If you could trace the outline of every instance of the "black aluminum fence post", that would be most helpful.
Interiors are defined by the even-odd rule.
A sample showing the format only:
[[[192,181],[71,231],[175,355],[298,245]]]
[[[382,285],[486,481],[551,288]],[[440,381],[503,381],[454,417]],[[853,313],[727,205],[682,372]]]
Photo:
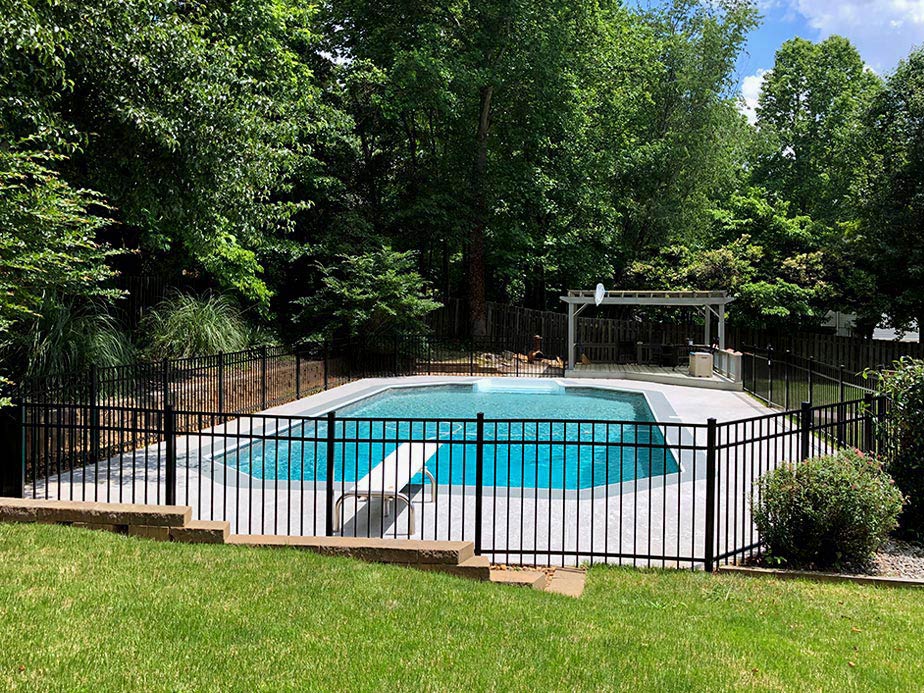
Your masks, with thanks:
[[[785,354],[786,362],[784,366],[784,380],[785,384],[784,407],[785,411],[789,411],[790,407],[790,384],[791,376],[790,378],[791,364],[791,352],[787,349]]]
[[[887,413],[887,398],[883,395],[878,395],[876,399],[875,428],[875,450],[878,455],[882,453],[884,445],[888,445],[889,441],[883,434],[883,426],[885,422],[885,418]]]
[[[845,422],[846,414],[846,408],[843,404],[846,398],[845,395],[844,366],[842,363],[838,368],[838,391],[837,422],[837,440],[843,446],[846,436],[846,426]]]
[[[219,351],[217,357],[218,355],[218,409],[219,413],[224,413],[224,352]]]
[[[16,403],[11,406],[0,409],[0,496],[6,497],[23,498],[25,482],[25,406],[20,403]]]
[[[767,398],[768,404],[773,405],[773,347],[768,345],[767,356],[768,387],[768,394]]]
[[[261,346],[261,408],[265,409],[267,405],[267,352],[266,345]]]
[[[474,550],[476,555],[481,555],[483,542],[482,535],[483,505],[484,439],[484,413],[478,413],[476,423],[476,480],[475,503],[475,531],[474,540],[475,548]]]
[[[169,360],[165,357],[162,361],[162,394],[163,398],[162,402],[162,406],[166,407],[170,400],[169,395]]]
[[[811,432],[813,415],[811,402],[805,401],[801,402],[800,425],[800,462],[809,458],[811,453]]]
[[[166,453],[165,474],[165,505],[176,505],[177,478],[176,441],[176,423],[173,405],[167,404],[164,408],[163,415],[164,419],[163,423]]]
[[[91,459],[94,463],[100,458],[100,421],[98,399],[99,395],[98,388],[98,373],[96,365],[91,365],[89,371],[90,386],[89,397],[89,433],[90,437],[89,444]]]
[[[716,532],[715,519],[716,505],[717,451],[717,420],[710,417],[707,421],[706,483],[705,528],[704,567],[707,572],[713,572],[715,568],[715,554]]]
[[[813,405],[814,401],[814,368],[815,360],[814,356],[810,356],[808,362],[808,372],[807,376],[808,382],[808,402]]]
[[[399,362],[399,338],[396,334],[393,339],[393,372],[395,377],[399,376],[399,371],[400,367]]]
[[[865,452],[870,453],[875,452],[875,446],[873,441],[874,435],[874,396],[870,393],[864,394],[864,403],[863,407],[864,421],[863,448]]]
[[[322,358],[323,380],[323,388],[326,392],[328,388],[329,370],[328,358],[329,359],[328,341],[325,339],[322,344]]]
[[[335,430],[336,420],[334,410],[327,413],[326,457],[326,524],[325,528],[326,536],[333,536],[334,530],[334,479],[335,445]]]
[[[301,358],[299,349],[297,345],[294,350],[295,352],[295,395],[296,399],[300,399],[301,385]]]

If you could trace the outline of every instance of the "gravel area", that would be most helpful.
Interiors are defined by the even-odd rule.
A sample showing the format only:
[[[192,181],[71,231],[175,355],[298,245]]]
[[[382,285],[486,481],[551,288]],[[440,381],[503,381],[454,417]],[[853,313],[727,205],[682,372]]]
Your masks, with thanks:
[[[844,575],[888,577],[895,578],[904,578],[924,581],[924,545],[902,541],[897,539],[889,539],[875,555],[870,565],[864,569],[844,570],[839,572]],[[764,561],[762,556],[755,556],[743,564],[757,567],[776,568],[781,566],[767,565]]]
[[[900,577],[924,580],[924,546],[893,539],[888,541],[876,555],[871,573],[875,575],[893,577]]]

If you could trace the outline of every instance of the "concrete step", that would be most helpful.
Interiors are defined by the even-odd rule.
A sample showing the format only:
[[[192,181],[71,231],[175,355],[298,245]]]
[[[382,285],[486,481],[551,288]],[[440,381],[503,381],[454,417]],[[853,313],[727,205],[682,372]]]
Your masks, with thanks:
[[[183,526],[191,520],[191,508],[187,506],[168,506],[56,500],[4,498],[0,500],[0,522],[79,523],[84,526],[93,525],[101,529],[104,525],[115,526],[123,526],[135,525],[169,527]]]
[[[458,566],[474,556],[474,546],[472,542],[365,538],[359,537],[312,537],[265,535],[234,535],[228,538],[227,543],[248,546],[275,547],[289,547],[312,551],[324,555],[350,557],[372,562],[419,566],[430,565]]]
[[[546,588],[547,592],[560,594],[576,598],[581,596],[584,589],[586,577],[586,572],[582,570],[574,568],[558,568],[554,573]]]
[[[432,572],[438,572],[464,578],[472,579],[478,581],[489,581],[491,572],[490,562],[486,557],[480,556],[474,556],[456,565],[442,564],[420,564],[412,565],[411,567]]]
[[[492,583],[516,586],[521,587],[525,587],[541,591],[546,589],[547,576],[545,572],[525,570],[502,570],[494,569],[490,571],[490,580]]]

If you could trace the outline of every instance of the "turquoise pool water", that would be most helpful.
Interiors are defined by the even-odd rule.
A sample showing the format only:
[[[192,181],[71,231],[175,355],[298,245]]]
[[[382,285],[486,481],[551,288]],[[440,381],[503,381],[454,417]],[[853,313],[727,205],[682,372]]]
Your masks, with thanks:
[[[474,486],[476,482],[477,428],[475,417],[480,412],[485,414],[483,483],[487,486],[535,489],[580,489],[678,472],[678,466],[644,397],[640,394],[589,388],[559,388],[537,385],[528,391],[512,391],[488,384],[484,386],[425,386],[390,389],[338,409],[334,445],[334,481],[347,484],[382,469],[381,462],[399,448],[399,464],[408,464],[410,445],[421,447],[425,440],[439,444],[425,464],[440,484]],[[280,432],[275,439],[258,440],[216,457],[216,461],[260,479],[280,481],[326,481],[327,421],[300,422]],[[410,482],[422,483],[419,473]]]

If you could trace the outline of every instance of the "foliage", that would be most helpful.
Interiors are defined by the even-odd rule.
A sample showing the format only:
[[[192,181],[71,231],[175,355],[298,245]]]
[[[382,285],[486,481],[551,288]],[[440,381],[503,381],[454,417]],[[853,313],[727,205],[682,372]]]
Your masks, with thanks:
[[[754,522],[771,557],[794,567],[849,569],[866,565],[876,550],[896,526],[903,499],[891,478],[883,471],[880,462],[857,451],[844,451],[835,455],[812,458],[796,465],[783,465],[757,480],[752,500]]]
[[[49,297],[41,305],[35,318],[24,333],[22,347],[26,351],[19,360],[28,364],[27,376],[37,377],[61,374],[81,370],[93,365],[101,368],[129,363],[135,359],[136,352],[128,336],[108,312],[105,304],[100,302],[76,303],[70,298]]]
[[[902,534],[917,541],[924,541],[924,361],[905,357],[888,369],[866,375],[876,378],[878,390],[891,400],[887,415],[880,421],[881,433],[887,444],[884,454],[886,468],[908,500],[899,519]]]
[[[419,334],[427,331],[425,316],[441,305],[433,300],[424,280],[416,270],[414,253],[401,253],[386,247],[374,252],[353,256],[343,256],[337,266],[321,267],[323,288],[315,295],[300,302],[302,309],[297,319],[302,333],[308,337],[330,337],[338,327],[344,327],[349,335],[367,338],[405,334]]]
[[[850,219],[854,204],[854,188],[863,167],[863,116],[880,88],[880,79],[866,67],[858,51],[846,38],[832,36],[818,43],[799,38],[786,41],[777,52],[773,69],[765,77],[757,109],[757,124],[767,146],[757,157],[755,180],[791,203],[795,212],[829,224]]]
[[[907,328],[914,319],[919,327],[924,325],[924,244],[920,241],[924,225],[924,48],[918,48],[899,64],[870,109],[867,124],[867,137],[873,151],[863,187],[863,200],[858,245],[863,264],[877,280],[871,295],[883,301],[875,307],[888,315],[893,325],[899,328]]]
[[[758,15],[750,0],[672,0],[649,7],[615,0],[451,0],[444,2],[337,0],[313,5],[284,0],[190,3],[179,0],[90,0],[78,3],[0,0],[0,285],[0,327],[16,335],[15,321],[30,320],[47,295],[115,297],[105,279],[114,272],[158,274],[175,286],[192,276],[197,285],[229,292],[249,307],[248,318],[289,338],[316,294],[327,292],[342,257],[372,258],[384,247],[414,254],[419,281],[445,297],[469,293],[473,329],[481,327],[485,298],[546,308],[571,286],[724,288],[737,294],[732,320],[776,327],[815,326],[829,308],[854,309],[872,326],[884,310],[899,327],[924,316],[918,233],[921,223],[921,54],[913,53],[882,85],[849,42],[835,35],[817,44],[797,38],[782,45],[760,96],[756,128],[737,112],[735,64]],[[354,330],[359,322],[349,322],[306,329]],[[0,358],[12,369],[9,347]]]
[[[154,358],[178,358],[237,351],[248,346],[250,331],[238,307],[228,296],[219,294],[193,295],[177,292],[160,303],[146,315],[140,328],[142,347],[147,354]]]
[[[804,216],[790,216],[787,203],[774,203],[763,189],[752,187],[731,196],[723,205],[712,210],[712,225],[706,237],[711,243],[701,242],[691,246],[677,245],[666,247],[647,261],[638,261],[630,267],[628,276],[633,285],[645,288],[670,289],[725,289],[737,297],[729,315],[739,325],[817,325],[837,298],[834,287],[838,279],[838,267],[835,257],[829,250],[830,229]]]
[[[19,34],[42,36],[41,51],[20,52],[11,58],[27,74],[52,62],[55,78],[29,85],[30,77],[9,87],[30,96],[18,118],[11,118],[12,132],[30,136],[37,132],[32,116],[37,112],[72,135],[73,155],[60,169],[63,176],[100,191],[114,208],[120,242],[156,257],[181,257],[190,270],[203,271],[259,303],[269,297],[256,254],[274,235],[284,233],[292,214],[305,202],[280,199],[299,160],[310,158],[302,143],[314,119],[312,103],[317,91],[300,53],[310,41],[311,10],[285,2],[254,0],[212,6],[171,0],[93,0],[81,3],[48,3],[36,0],[25,3],[11,27]]]

